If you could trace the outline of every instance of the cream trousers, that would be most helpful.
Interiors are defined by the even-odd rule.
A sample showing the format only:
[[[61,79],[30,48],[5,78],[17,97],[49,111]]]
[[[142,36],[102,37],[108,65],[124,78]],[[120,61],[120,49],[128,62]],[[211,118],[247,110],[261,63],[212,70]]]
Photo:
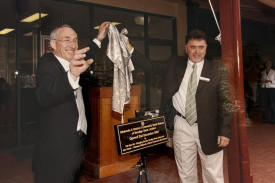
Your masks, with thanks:
[[[199,154],[201,161],[203,183],[224,183],[223,168],[223,151],[221,151],[211,155],[205,155],[202,151],[199,138],[198,129],[198,124],[196,123],[190,126],[186,120],[176,115],[175,117],[175,121],[173,138],[173,142],[175,158],[181,183],[198,183],[197,157],[197,154]]]

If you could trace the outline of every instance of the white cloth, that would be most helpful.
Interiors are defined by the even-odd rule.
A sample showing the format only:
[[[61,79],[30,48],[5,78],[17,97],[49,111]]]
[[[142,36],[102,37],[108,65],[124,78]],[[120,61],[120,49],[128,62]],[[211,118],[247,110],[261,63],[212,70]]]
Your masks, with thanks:
[[[261,74],[261,80],[270,80],[273,82],[269,83],[271,82],[266,83],[262,83],[261,86],[263,88],[275,88],[275,70],[271,69],[270,70],[268,74],[267,75],[266,70],[262,71]]]
[[[110,24],[108,30],[108,34],[109,42],[106,53],[109,58],[114,64],[113,85],[112,106],[112,110],[117,112],[123,115],[124,105],[130,103],[130,95],[131,83],[133,83],[132,74],[133,69],[134,71],[134,67],[131,58],[131,54],[129,50],[127,48],[127,42],[124,37],[124,35],[128,33],[126,29],[123,29],[119,35],[119,33],[117,29],[114,25]]]
[[[203,182],[206,183],[224,183],[223,168],[223,150],[211,155],[205,155],[202,151],[199,138],[198,129],[198,124],[196,123],[191,126],[189,124],[185,119],[176,115],[175,117],[175,121],[173,137],[173,141],[175,158],[180,179],[180,183],[198,183],[197,164],[197,153],[199,154],[201,162]]]
[[[179,89],[177,93],[176,92],[172,99],[173,101],[173,105],[177,111],[184,115],[185,115],[185,107],[186,101],[187,89],[189,78],[190,77],[193,70],[192,66],[193,66],[194,63],[189,60],[188,59],[187,67],[182,81]],[[199,79],[201,75],[202,70],[204,62],[204,60],[196,64],[197,66],[197,84],[199,83]]]

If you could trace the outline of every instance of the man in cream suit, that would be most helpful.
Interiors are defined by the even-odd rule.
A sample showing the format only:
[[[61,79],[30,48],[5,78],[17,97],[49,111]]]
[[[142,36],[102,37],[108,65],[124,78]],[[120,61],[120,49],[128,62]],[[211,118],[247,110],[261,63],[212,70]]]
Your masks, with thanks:
[[[272,69],[272,64],[271,60],[268,60],[266,63],[266,68],[261,74],[261,78],[262,98],[262,103],[263,117],[263,121],[264,123],[275,124],[275,70]]]
[[[162,76],[163,82],[162,94],[160,108],[160,115],[165,115],[168,129],[174,130],[173,137],[173,142],[176,162],[180,179],[182,183],[198,183],[197,170],[197,152],[202,162],[202,175],[204,183],[224,183],[223,168],[223,148],[228,146],[230,139],[231,127],[233,112],[233,106],[231,101],[230,92],[228,81],[227,71],[222,63],[208,60],[205,57],[207,46],[207,39],[205,33],[197,29],[190,31],[185,40],[186,42],[185,49],[188,57],[176,56],[172,56],[169,60],[157,62],[157,61],[152,62],[137,52],[129,43],[128,47],[132,52],[132,59],[133,63],[140,66],[146,71],[152,71]],[[195,121],[193,124],[186,120],[186,114],[187,88],[194,64],[196,65],[195,73],[196,75],[195,83],[196,87],[195,96],[195,109],[191,111],[195,113]]]

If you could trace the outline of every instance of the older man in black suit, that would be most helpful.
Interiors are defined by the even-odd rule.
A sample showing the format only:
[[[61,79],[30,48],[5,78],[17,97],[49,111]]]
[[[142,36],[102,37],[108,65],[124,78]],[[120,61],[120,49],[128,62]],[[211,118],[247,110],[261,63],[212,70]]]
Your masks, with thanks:
[[[206,34],[198,29],[191,31],[186,37],[186,42],[185,49],[188,57],[173,56],[168,61],[156,62],[152,62],[147,59],[136,51],[129,43],[127,48],[133,51],[132,56],[133,62],[148,71],[153,71],[163,77],[163,85],[160,109],[160,115],[165,115],[168,128],[174,130],[173,137],[173,142],[176,162],[181,182],[186,183],[194,183],[198,182],[197,171],[197,152],[201,160],[203,181],[206,183],[224,183],[223,168],[223,153],[222,149],[228,145],[230,140],[231,126],[233,114],[233,106],[231,100],[226,68],[219,62],[212,61],[205,59],[207,44]]]
[[[50,35],[50,44],[53,49],[53,53],[48,53],[42,56],[39,62],[37,70],[37,81],[36,96],[42,109],[39,122],[40,128],[37,147],[36,146],[33,162],[33,170],[35,174],[35,183],[61,183],[78,182],[75,176],[80,166],[83,155],[83,137],[87,132],[87,123],[85,116],[81,91],[79,84],[79,77],[90,65],[93,61],[93,59],[84,60],[88,51],[93,56],[99,49],[100,43],[106,36],[106,32],[109,22],[105,22],[100,25],[97,37],[92,44],[88,47],[78,50],[78,38],[76,33],[69,25],[63,25],[53,30]]]

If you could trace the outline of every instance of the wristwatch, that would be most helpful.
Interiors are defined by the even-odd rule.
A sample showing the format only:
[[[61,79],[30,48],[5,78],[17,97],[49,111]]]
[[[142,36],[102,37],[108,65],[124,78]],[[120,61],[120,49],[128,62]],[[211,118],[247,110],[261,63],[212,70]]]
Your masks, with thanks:
[[[104,40],[98,37],[94,38],[101,42]]]

